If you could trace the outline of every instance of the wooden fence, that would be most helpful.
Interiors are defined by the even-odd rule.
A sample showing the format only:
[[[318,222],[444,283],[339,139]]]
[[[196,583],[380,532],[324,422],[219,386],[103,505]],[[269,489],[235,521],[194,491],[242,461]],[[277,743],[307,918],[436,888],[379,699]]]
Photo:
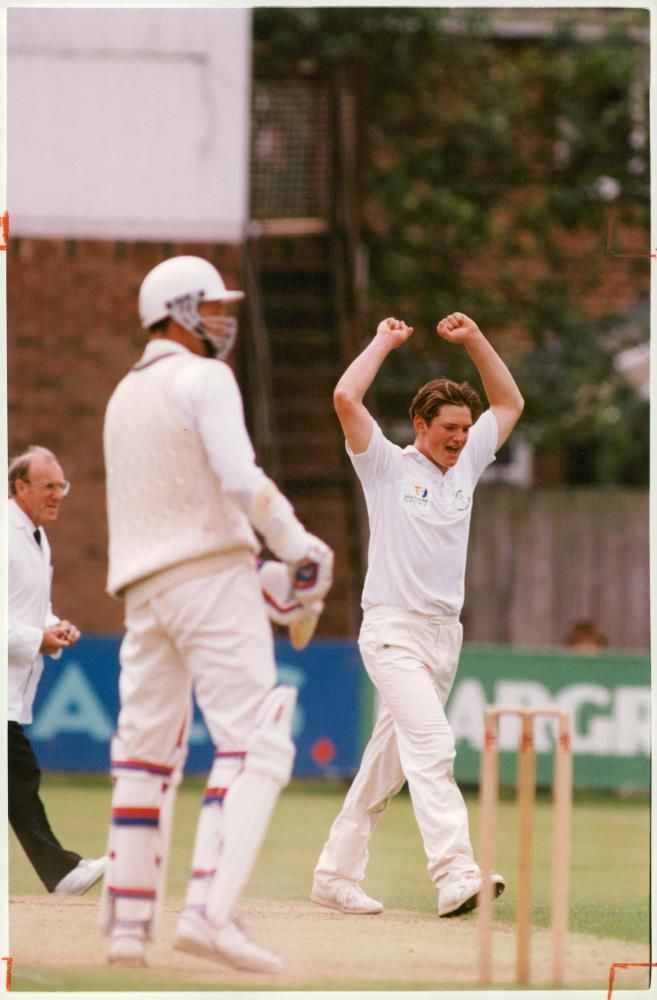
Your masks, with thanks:
[[[481,485],[477,491],[472,520],[463,622],[466,642],[497,642],[520,646],[561,646],[574,620],[593,619],[612,649],[647,650],[650,642],[649,539],[649,501],[648,492],[610,489],[539,488],[528,490],[498,485]]]

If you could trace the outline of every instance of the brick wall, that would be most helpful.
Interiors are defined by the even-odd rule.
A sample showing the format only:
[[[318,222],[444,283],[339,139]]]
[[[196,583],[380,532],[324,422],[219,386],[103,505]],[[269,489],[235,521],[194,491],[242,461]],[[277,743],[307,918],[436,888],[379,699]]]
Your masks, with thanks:
[[[144,274],[159,261],[178,253],[196,253],[214,261],[230,287],[241,287],[239,250],[214,246],[23,239],[13,239],[8,252],[8,423],[10,455],[35,442],[53,449],[74,486],[62,509],[59,521],[49,529],[55,564],[53,599],[55,609],[78,624],[84,632],[114,633],[122,629],[122,605],[105,595],[106,537],[102,427],[104,408],[115,385],[141,353],[145,341],[137,317],[137,292]],[[343,480],[355,491],[359,490],[350,469],[344,469],[344,451],[327,390],[319,393],[317,377],[299,346],[306,342],[299,337],[273,344],[276,356],[286,362],[280,376],[290,388],[293,368],[302,393],[306,383],[317,405],[323,399],[317,427],[308,412],[297,413],[288,400],[278,416],[276,432],[280,437],[285,421],[290,422],[296,437],[307,435],[303,467],[296,468],[293,454],[286,454],[279,480],[310,530],[326,538],[336,551],[337,577],[319,632],[324,635],[355,635],[359,620],[358,597],[362,582],[354,552],[354,513],[347,503]],[[591,300],[613,312],[633,302],[649,289],[649,268],[636,261],[605,259],[602,292]],[[562,479],[558,468],[550,469],[546,458],[539,472],[544,483]],[[506,350],[522,349],[522,337],[511,332]],[[311,485],[313,477],[336,480],[319,490]],[[318,446],[320,439],[332,439],[329,451]],[[628,250],[627,234],[618,245]],[[273,302],[269,292],[264,306]]]
[[[145,341],[137,316],[137,292],[144,274],[162,259],[180,253],[195,253],[213,260],[229,287],[239,287],[237,251],[231,249],[195,245],[125,244],[114,242],[12,239],[8,255],[8,443],[10,456],[35,443],[53,449],[73,487],[56,522],[48,531],[54,558],[53,606],[58,613],[71,619],[84,631],[106,633],[122,629],[122,604],[105,595],[107,533],[106,529],[102,429],[104,407],[115,385],[140,355]]]

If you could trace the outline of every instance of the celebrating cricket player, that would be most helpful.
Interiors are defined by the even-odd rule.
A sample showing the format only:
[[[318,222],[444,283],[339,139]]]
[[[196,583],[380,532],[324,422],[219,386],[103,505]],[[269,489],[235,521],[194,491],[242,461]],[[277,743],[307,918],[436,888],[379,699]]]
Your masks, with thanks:
[[[414,444],[402,449],[386,439],[362,401],[389,352],[403,346],[414,331],[402,321],[390,317],[379,324],[375,337],[344,373],[336,386],[334,400],[349,454],[364,491],[370,526],[368,568],[362,597],[363,619],[358,643],[366,669],[379,694],[379,712],[360,767],[315,868],[311,900],[348,914],[371,914],[383,911],[383,904],[365,893],[360,884],[366,872],[369,840],[390,799],[408,782],[414,811],[428,861],[428,872],[436,887],[438,914],[445,917],[463,914],[476,907],[483,880],[472,853],[465,803],[454,779],[455,744],[444,709],[457,669],[463,635],[459,617],[463,602],[467,544],[475,485],[521,416],[524,401],[509,370],[473,320],[458,311],[439,321],[436,332],[447,342],[464,347],[478,371],[490,404],[485,413],[478,394],[468,385],[437,377],[419,389],[411,404],[410,415],[415,435]],[[499,895],[504,889],[504,878],[494,873],[490,892]]]
[[[229,312],[244,293],[228,290],[214,265],[198,257],[182,256],[163,261],[145,276],[139,292],[140,321],[150,337],[142,357],[117,386],[107,406],[104,431],[109,537],[108,592],[124,600],[126,633],[120,651],[120,713],[112,750],[113,793],[108,866],[101,906],[101,926],[109,938],[109,962],[115,966],[138,967],[146,965],[146,943],[156,935],[162,906],[174,797],[184,763],[192,688],[216,750],[199,818],[187,893],[174,945],[178,950],[241,969],[273,974],[281,968],[280,958],[251,941],[235,917],[235,907],[256,859],[279,792],[289,782],[295,754],[290,731],[297,689],[277,686],[272,633],[268,615],[292,625],[297,611],[306,617],[302,641],[307,641],[332,580],[333,552],[299,523],[291,505],[257,464],[244,421],[241,394],[226,359],[237,333],[237,318]],[[256,556],[260,547],[255,531],[282,562],[265,563],[268,587],[279,597],[264,599]]]

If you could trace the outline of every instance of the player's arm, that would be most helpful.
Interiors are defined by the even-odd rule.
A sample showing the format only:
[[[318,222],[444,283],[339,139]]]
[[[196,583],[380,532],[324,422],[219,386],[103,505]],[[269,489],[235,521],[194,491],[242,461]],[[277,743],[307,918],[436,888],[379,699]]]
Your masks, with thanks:
[[[186,377],[192,382],[185,385],[184,377],[178,384],[178,390],[187,387],[187,393],[178,392],[177,397],[182,416],[198,430],[213,470],[224,490],[244,512],[253,527],[264,539],[267,546],[279,559],[290,565],[295,595],[301,604],[309,604],[324,597],[332,584],[333,552],[325,543],[307,531],[295,515],[293,507],[273,482],[256,463],[253,447],[245,424],[241,394],[234,375],[229,367],[220,361],[198,365]]]
[[[521,415],[524,407],[524,400],[510,371],[474,321],[462,313],[451,313],[437,324],[437,333],[448,342],[461,344],[467,351],[478,371],[491,409],[496,419],[498,427],[497,451],[508,437]]]
[[[406,325],[403,321],[388,317],[379,324],[375,336],[365,349],[348,367],[336,385],[333,398],[335,409],[349,447],[354,454],[360,454],[366,451],[372,434],[373,419],[363,402],[364,397],[374,380],[383,362],[390,352],[405,343],[413,333],[413,328]]]
[[[58,623],[53,625],[48,624],[42,629],[30,625],[26,625],[10,619],[8,626],[8,651],[10,659],[15,663],[20,663],[27,666],[33,662],[38,653],[45,654],[57,658],[62,649],[74,644]]]

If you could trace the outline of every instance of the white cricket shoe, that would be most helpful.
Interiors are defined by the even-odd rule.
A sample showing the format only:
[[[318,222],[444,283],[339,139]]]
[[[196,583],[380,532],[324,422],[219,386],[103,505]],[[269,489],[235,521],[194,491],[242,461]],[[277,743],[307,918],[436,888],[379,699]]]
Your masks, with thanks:
[[[262,973],[279,973],[283,967],[283,962],[278,956],[253,943],[234,920],[220,927],[215,927],[203,917],[192,911],[184,911],[180,918],[174,946],[176,950],[224,964],[240,970]]]
[[[142,922],[136,922],[133,927],[118,926],[112,932],[108,949],[108,961],[110,965],[122,968],[142,968],[147,965],[145,939],[145,930]]]
[[[481,873],[467,873],[438,890],[438,913],[440,917],[451,917],[463,915],[476,908],[479,902],[479,894],[482,882]],[[504,891],[505,885],[504,879],[500,874],[492,873],[491,880],[496,898]]]
[[[54,887],[54,893],[60,895],[78,896],[83,894],[87,891],[104,875],[109,859],[105,856],[97,859],[83,859]]]
[[[346,879],[342,880],[335,880],[325,886],[321,886],[315,881],[310,896],[311,901],[323,906],[334,909],[346,914],[364,915],[381,913],[384,909],[383,903],[368,896],[358,884]]]

